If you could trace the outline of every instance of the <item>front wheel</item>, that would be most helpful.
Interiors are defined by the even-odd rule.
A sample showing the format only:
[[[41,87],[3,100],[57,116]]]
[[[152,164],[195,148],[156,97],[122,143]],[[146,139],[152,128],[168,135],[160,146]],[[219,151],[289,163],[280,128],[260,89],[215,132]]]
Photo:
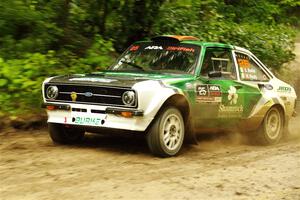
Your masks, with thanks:
[[[162,157],[168,157],[173,156],[177,154],[181,148],[183,143],[185,133],[184,122],[183,118],[180,112],[177,108],[169,107],[162,110],[155,120],[147,134],[147,142],[150,149],[153,154]]]
[[[276,107],[272,107],[266,114],[262,123],[260,127],[256,133],[255,132],[255,137],[256,143],[262,144],[265,145],[275,144],[279,142],[283,135],[284,126],[284,122],[283,115],[282,111]]]
[[[85,133],[85,131],[81,130],[71,127],[67,127],[61,124],[50,123],[48,124],[49,134],[53,142],[61,144],[72,144],[80,142],[83,138]]]

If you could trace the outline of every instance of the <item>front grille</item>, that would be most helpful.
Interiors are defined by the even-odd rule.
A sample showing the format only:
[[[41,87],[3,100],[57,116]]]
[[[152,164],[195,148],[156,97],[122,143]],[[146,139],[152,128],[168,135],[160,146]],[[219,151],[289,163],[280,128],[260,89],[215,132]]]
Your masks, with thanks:
[[[58,87],[59,94],[55,100],[46,99],[46,101],[57,102],[64,102],[84,104],[108,105],[122,106],[127,107],[137,107],[137,100],[135,104],[136,105],[129,106],[124,104],[122,100],[122,96],[125,91],[135,91],[129,88],[106,87],[104,86],[92,86],[70,85],[50,84],[46,84],[45,87],[45,93],[50,85],[54,85]],[[72,99],[71,95],[76,93],[76,100]],[[46,94],[43,95],[46,97]]]

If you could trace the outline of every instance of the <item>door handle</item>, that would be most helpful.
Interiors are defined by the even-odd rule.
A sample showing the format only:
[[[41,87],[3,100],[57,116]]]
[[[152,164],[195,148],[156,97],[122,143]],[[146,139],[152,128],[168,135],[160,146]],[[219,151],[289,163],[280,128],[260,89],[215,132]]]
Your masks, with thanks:
[[[268,84],[258,83],[258,87],[261,89],[265,88],[265,89],[269,90],[273,90],[273,86],[270,84]]]

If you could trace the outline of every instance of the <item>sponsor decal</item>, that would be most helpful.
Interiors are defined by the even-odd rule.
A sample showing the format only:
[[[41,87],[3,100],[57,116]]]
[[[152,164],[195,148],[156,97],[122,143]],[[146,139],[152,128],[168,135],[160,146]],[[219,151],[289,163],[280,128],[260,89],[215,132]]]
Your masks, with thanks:
[[[256,69],[251,66],[250,59],[247,55],[240,54],[236,54],[236,56],[241,76],[242,79],[245,80],[258,80],[257,72]]]
[[[204,97],[199,97],[197,98],[197,102],[206,103],[220,103],[221,101],[221,97],[216,97],[206,96],[202,96]]]
[[[99,82],[110,83],[118,80],[112,79],[96,78],[92,77],[90,78],[73,78],[68,80],[73,81],[84,81],[95,82]]]
[[[197,95],[200,96],[208,96],[208,86],[206,85],[199,85],[196,87]]]
[[[241,76],[242,79],[247,80],[258,80],[257,73],[256,69],[252,68],[240,68]]]
[[[140,46],[136,45],[133,46],[128,50],[133,51],[137,51],[138,50]]]
[[[70,96],[73,102],[75,102],[77,98],[77,93],[75,92],[71,92]]]
[[[71,120],[76,124],[83,125],[99,125],[101,124],[101,120],[100,118],[86,117],[75,117]]]
[[[205,84],[201,85],[197,85],[196,87],[197,99],[195,99],[199,102],[209,102],[220,103],[222,99],[221,98],[222,95],[220,86],[218,85],[214,85]]]
[[[238,58],[237,61],[240,68],[247,68],[245,69],[250,68],[250,63],[248,59],[242,58]]]
[[[290,93],[292,91],[290,87],[282,86],[278,86],[280,87],[276,90],[279,92],[281,92]]]
[[[219,107],[219,111],[222,112],[243,112],[243,107],[242,105],[238,106],[226,106],[223,104],[222,103]]]
[[[148,46],[144,49],[155,50],[163,50],[163,47],[161,46]]]
[[[191,52],[195,52],[195,49],[194,48],[182,47],[172,46],[168,46],[166,49],[166,50],[171,51],[182,51]]]
[[[222,103],[219,107],[219,113],[218,117],[240,117],[242,115],[243,111],[243,107],[242,105],[238,106],[227,106],[223,104]]]
[[[219,106],[219,112],[218,117],[241,117],[242,114],[244,109],[243,106],[244,105],[237,105],[239,96],[238,97],[237,90],[234,86],[230,86],[228,90],[228,94],[227,98],[228,102]]]
[[[210,96],[220,97],[222,95],[220,86],[218,85],[208,85],[208,89],[209,89]]]
[[[233,105],[237,104],[238,96],[236,88],[234,86],[230,86],[229,90],[228,91],[228,98],[229,104]]]

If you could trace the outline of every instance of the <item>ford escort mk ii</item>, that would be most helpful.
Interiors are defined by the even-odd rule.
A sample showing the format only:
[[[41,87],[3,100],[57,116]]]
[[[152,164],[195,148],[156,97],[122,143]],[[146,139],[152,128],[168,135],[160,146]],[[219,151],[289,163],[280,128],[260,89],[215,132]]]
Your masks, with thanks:
[[[292,86],[280,80],[254,55],[246,49],[227,44],[202,42],[191,36],[158,36],[149,41],[139,41],[131,45],[120,57],[115,63],[106,70],[87,74],[78,74],[52,77],[45,80],[43,86],[44,107],[47,111],[50,136],[54,142],[63,144],[78,142],[83,138],[85,132],[103,132],[107,133],[109,129],[131,131],[135,133],[144,133],[151,152],[155,155],[163,157],[173,156],[177,154],[181,148],[184,140],[194,141],[196,133],[235,130],[247,132],[247,136],[257,142],[263,144],[273,144],[279,142],[286,132],[290,118],[295,114],[296,95]]]

